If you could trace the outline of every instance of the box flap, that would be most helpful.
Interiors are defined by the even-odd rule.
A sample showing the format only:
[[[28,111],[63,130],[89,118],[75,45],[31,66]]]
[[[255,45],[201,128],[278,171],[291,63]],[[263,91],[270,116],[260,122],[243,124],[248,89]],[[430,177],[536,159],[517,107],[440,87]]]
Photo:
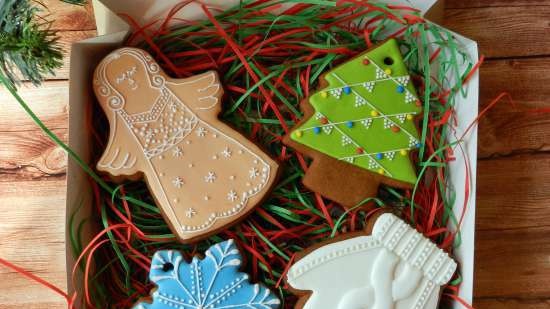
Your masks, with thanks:
[[[151,0],[94,0],[94,11],[95,12],[99,35],[128,29],[123,20],[116,14],[123,13],[129,16],[140,25],[144,25],[157,20],[163,20],[173,8],[180,4],[184,3],[187,1],[175,0],[165,0],[161,1]],[[178,11],[174,17],[178,19],[191,20],[203,19],[206,17],[201,8],[201,3],[206,5],[212,9],[222,11],[232,7],[240,3],[240,0],[203,0],[199,2],[194,1],[186,5],[184,9]]]

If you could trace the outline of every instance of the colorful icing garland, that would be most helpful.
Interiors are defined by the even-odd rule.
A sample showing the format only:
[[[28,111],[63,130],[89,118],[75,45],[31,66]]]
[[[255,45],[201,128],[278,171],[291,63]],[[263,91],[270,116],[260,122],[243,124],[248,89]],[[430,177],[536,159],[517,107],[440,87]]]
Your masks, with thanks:
[[[422,109],[396,41],[392,39],[373,49],[368,51],[328,72],[324,78],[329,83],[327,87],[309,97],[309,102],[315,110],[315,115],[293,130],[291,136],[292,140],[337,159],[405,183],[414,184],[417,179],[413,165],[408,156],[409,152],[420,147],[419,136],[413,119],[419,114]]]

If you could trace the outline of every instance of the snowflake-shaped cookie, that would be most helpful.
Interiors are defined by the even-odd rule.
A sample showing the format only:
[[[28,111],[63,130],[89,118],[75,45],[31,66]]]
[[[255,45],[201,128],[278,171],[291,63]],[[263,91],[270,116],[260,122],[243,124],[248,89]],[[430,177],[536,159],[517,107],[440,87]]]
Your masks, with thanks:
[[[242,258],[233,240],[229,240],[210,247],[205,253],[205,258],[201,260],[196,257],[189,264],[184,261],[180,252],[173,250],[165,250],[156,252],[153,258],[149,278],[159,287],[152,292],[152,303],[140,302],[132,308],[136,309],[164,309],[173,308],[196,309],[274,309],[279,308],[280,301],[270,290],[260,284],[251,284],[248,280],[248,275],[238,271],[242,262]]]

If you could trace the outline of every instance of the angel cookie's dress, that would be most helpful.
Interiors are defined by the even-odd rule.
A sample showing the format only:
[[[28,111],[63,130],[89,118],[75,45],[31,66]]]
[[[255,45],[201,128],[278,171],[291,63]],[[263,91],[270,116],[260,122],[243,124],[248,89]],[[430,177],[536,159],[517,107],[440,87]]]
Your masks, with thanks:
[[[173,209],[184,209],[184,217],[178,216],[182,228],[190,231],[207,228],[216,218],[232,216],[246,206],[248,199],[264,189],[270,172],[269,165],[261,158],[252,152],[242,143],[226,135],[199,118],[165,87],[161,96],[154,105],[151,111],[143,114],[129,115],[121,109],[121,113],[143,150],[143,156],[151,162],[151,167],[164,191],[158,193],[157,200],[166,200]]]
[[[220,89],[215,73],[211,72],[195,78],[190,78],[185,82],[167,82],[157,87],[159,95],[155,102],[146,104],[147,108],[138,113],[129,114],[124,107],[110,111],[104,106],[105,112],[112,112],[110,143],[98,165],[99,170],[106,171],[115,176],[136,174],[140,172],[144,175],[150,189],[175,233],[183,240],[194,239],[218,230],[238,219],[260,202],[273,182],[277,167],[275,163],[255,145],[218,120]],[[180,100],[181,93],[175,94],[178,86],[187,83],[194,91],[189,96],[208,95],[202,102],[213,101],[212,105],[205,108],[197,108],[183,102],[200,102],[201,97],[184,97]],[[125,102],[125,107],[135,102]]]

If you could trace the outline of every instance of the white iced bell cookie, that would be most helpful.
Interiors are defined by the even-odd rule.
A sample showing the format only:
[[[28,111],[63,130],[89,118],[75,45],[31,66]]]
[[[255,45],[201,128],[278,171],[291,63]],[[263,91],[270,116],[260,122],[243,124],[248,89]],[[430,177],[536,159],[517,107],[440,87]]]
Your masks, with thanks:
[[[301,308],[306,309],[435,309],[438,303],[441,286],[449,282],[457,267],[456,263],[442,250],[403,221],[391,214],[382,214],[375,223],[372,235],[355,237],[331,243],[314,250],[296,262],[290,269],[287,276],[287,281],[293,289],[312,293]]]

